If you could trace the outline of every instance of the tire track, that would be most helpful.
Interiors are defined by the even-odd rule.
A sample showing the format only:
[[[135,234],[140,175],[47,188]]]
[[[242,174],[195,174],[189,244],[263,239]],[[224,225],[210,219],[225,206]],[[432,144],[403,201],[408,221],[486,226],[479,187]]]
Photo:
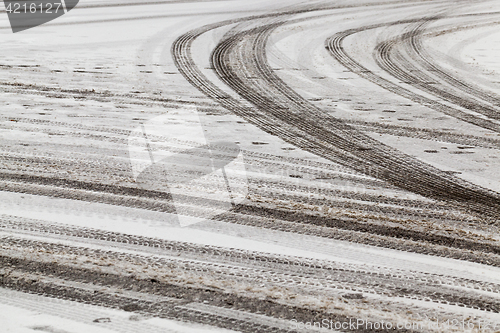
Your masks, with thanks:
[[[493,138],[487,138],[471,135],[453,133],[448,131],[414,127],[376,123],[364,121],[356,121],[350,120],[346,122],[350,125],[363,131],[407,137],[436,141],[447,143],[457,144],[465,146],[473,146],[498,150],[500,146],[500,140]]]
[[[380,43],[376,47],[374,52],[377,63],[381,68],[396,78],[420,90],[431,94],[444,100],[452,103],[462,108],[478,113],[487,117],[487,119],[496,121],[500,120],[500,114],[498,109],[494,107],[491,103],[495,103],[497,100],[485,93],[469,87],[469,86],[445,73],[432,64],[426,59],[421,57],[421,52],[422,48],[419,36],[423,34],[427,25],[443,18],[440,17],[436,18],[425,18],[420,22],[409,25],[403,34]],[[420,57],[417,62],[424,65],[425,70],[420,70],[411,64],[397,48],[401,45],[412,55],[414,59]],[[426,73],[431,71],[439,78],[447,82],[454,88],[460,89],[458,92],[443,86],[430,75]],[[478,97],[487,101],[488,104],[479,100]],[[469,96],[472,92],[473,98]],[[442,33],[448,30],[441,30]]]
[[[480,118],[473,114],[458,109],[415,93],[392,82],[379,76],[360,64],[344,50],[343,43],[346,38],[357,33],[373,29],[375,29],[391,25],[404,24],[410,24],[420,20],[406,20],[366,26],[337,33],[326,41],[326,47],[335,59],[350,71],[371,82],[387,90],[417,103],[458,119],[495,132],[500,132],[500,125],[487,119]],[[378,53],[386,54],[386,51],[389,46],[387,43],[379,47]],[[404,75],[408,75],[405,71]]]
[[[113,262],[114,267],[112,271],[119,272],[125,261],[129,273],[144,271],[150,276],[162,277],[160,281],[171,281],[176,285],[187,284],[183,280],[196,280],[196,275],[201,275],[206,281],[194,283],[194,287],[203,288],[203,283],[208,288],[225,289],[223,285],[230,285],[229,289],[234,288],[230,282],[241,283],[245,286],[265,284],[287,289],[294,293],[296,288],[307,294],[332,293],[358,292],[383,296],[392,298],[397,297],[425,300],[437,303],[449,304],[454,303],[459,306],[473,308],[485,311],[500,312],[500,307],[497,302],[500,286],[494,284],[484,285],[470,280],[410,272],[410,276],[404,271],[385,273],[377,273],[377,268],[367,272],[354,267],[325,267],[321,264],[301,263],[299,258],[280,257],[282,264],[270,263],[265,254],[252,254],[269,263],[257,266],[249,264],[240,258],[238,265],[233,262],[221,262],[216,258],[209,258],[209,262],[204,260],[173,257],[164,254],[159,258],[152,258],[147,256],[121,253],[8,237],[2,239],[4,251],[17,251],[18,255],[0,258],[5,267],[8,261],[20,261],[15,266],[15,270],[30,274],[36,273],[38,266],[51,265],[51,257],[55,256],[60,257],[57,265],[63,266],[59,269],[53,267],[53,275],[76,282],[82,281],[96,281],[105,286],[113,286],[117,281],[103,281],[103,278],[91,279],[84,272],[80,278],[68,274],[68,270],[95,271],[89,267],[99,261],[102,273],[112,273],[102,268]],[[32,251],[36,248],[38,253],[36,261],[21,259],[24,253]],[[72,257],[78,257],[79,262],[88,262],[78,267],[70,263]],[[216,280],[226,281],[219,285]],[[481,292],[475,296],[476,289]],[[290,266],[290,261],[296,262]],[[41,273],[45,275],[46,268]]]
[[[110,101],[135,105],[149,105],[153,104],[178,106],[181,105],[195,105],[208,107],[213,106],[213,103],[205,103],[201,101],[193,101],[178,99],[147,96],[139,96],[136,94],[125,93],[119,94],[108,91],[99,91],[84,89],[67,89],[36,84],[28,84],[16,82],[15,83],[7,82],[0,82],[1,89],[5,92],[10,93],[45,96],[51,98],[69,98],[77,100],[93,100],[99,102],[108,102]],[[14,119],[20,118],[18,117],[11,117]]]
[[[363,170],[368,165],[378,169],[382,179],[401,188],[438,200],[449,199],[480,213],[490,212],[492,217],[499,216],[498,195],[458,179],[402,154],[358,132],[344,123],[331,119],[325,119],[323,112],[312,105],[306,100],[291,91],[272,71],[266,63],[265,54],[265,45],[270,32],[285,22],[281,22],[247,32],[243,32],[220,43],[213,52],[212,62],[220,78],[242,96],[258,108],[257,114],[262,120],[258,123],[245,113],[246,110],[236,109],[236,113],[264,128],[265,130],[281,137],[286,141],[319,155],[328,158],[332,155],[343,156],[344,164],[358,170]],[[261,78],[260,85],[266,85],[267,91],[274,92],[272,100],[269,93],[265,94],[253,84],[244,81],[248,73]],[[238,68],[232,64],[240,64],[243,68]],[[281,132],[286,125],[287,134]],[[265,128],[260,122],[266,122]]]
[[[305,226],[315,226],[340,229],[408,240],[419,240],[430,244],[447,246],[459,249],[470,249],[492,253],[500,253],[497,246],[461,239],[464,236],[443,235],[419,231],[419,227],[413,230],[396,226],[392,226],[376,223],[359,222],[358,218],[346,216],[335,217],[316,215],[315,212],[306,213],[288,208],[270,208],[256,202],[238,204],[232,213],[227,213],[215,218],[216,220],[229,221],[233,223],[244,224],[253,220],[250,225],[265,226],[260,219],[252,220],[256,217],[275,219]],[[13,192],[33,194],[59,198],[101,203],[117,206],[130,207],[157,212],[176,213],[168,193],[118,186],[97,184],[42,177],[28,176],[16,176],[19,183],[12,183],[14,175],[5,174],[10,183],[4,183],[4,189]],[[178,198],[185,207],[189,209],[186,213],[193,216],[203,216],[204,210],[208,208],[213,209],[224,204],[211,200],[185,195]],[[293,227],[288,226],[285,230],[298,230],[303,233],[303,228],[299,226]],[[42,186],[35,186],[35,180]],[[23,181],[28,181],[27,185],[23,185]],[[408,220],[404,215],[402,221]],[[412,217],[418,219],[418,214]],[[387,221],[386,217],[380,221]]]

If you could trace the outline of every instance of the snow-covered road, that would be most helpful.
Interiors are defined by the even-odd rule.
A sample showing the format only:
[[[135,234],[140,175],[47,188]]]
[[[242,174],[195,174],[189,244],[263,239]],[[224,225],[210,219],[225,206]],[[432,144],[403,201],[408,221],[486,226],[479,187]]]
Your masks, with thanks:
[[[461,1],[287,0],[271,1],[82,1],[72,11],[44,25],[12,34],[6,14],[0,11],[0,244],[0,322],[8,332],[275,332],[310,332],[306,322],[321,323],[322,331],[376,331],[365,322],[375,323],[380,331],[493,332],[500,330],[500,120],[499,5],[495,0]]]

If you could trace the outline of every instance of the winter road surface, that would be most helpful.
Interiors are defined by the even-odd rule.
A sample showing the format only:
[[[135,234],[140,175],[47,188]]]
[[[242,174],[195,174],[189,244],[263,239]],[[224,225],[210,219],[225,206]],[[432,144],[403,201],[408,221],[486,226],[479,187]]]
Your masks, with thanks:
[[[13,35],[2,7],[0,26],[0,102],[0,321],[3,332],[319,332],[500,332],[500,171],[500,5],[497,0],[400,0],[154,1],[82,0],[70,13],[42,26]]]

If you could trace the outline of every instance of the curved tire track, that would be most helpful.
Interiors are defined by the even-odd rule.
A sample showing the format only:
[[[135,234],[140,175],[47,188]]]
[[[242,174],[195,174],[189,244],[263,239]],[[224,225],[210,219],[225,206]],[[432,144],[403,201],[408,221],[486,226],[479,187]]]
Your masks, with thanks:
[[[208,26],[185,34],[175,41],[172,48],[173,56],[180,71],[190,82],[203,92],[226,107],[267,132],[278,136],[286,141],[313,153],[330,159],[359,171],[366,170],[367,166],[376,168],[381,178],[401,188],[438,200],[449,200],[477,213],[495,219],[500,216],[499,195],[461,180],[400,153],[364,135],[338,120],[324,117],[323,112],[295,93],[272,72],[265,59],[265,46],[270,33],[276,28],[287,22],[283,19],[278,22],[262,27],[236,34],[220,43],[212,53],[212,63],[220,78],[241,96],[256,106],[256,109],[243,106],[208,81],[196,67],[190,55],[190,44],[203,33],[223,25]],[[246,80],[248,76],[261,78],[260,84],[266,84],[265,90],[274,94],[265,93]]]

